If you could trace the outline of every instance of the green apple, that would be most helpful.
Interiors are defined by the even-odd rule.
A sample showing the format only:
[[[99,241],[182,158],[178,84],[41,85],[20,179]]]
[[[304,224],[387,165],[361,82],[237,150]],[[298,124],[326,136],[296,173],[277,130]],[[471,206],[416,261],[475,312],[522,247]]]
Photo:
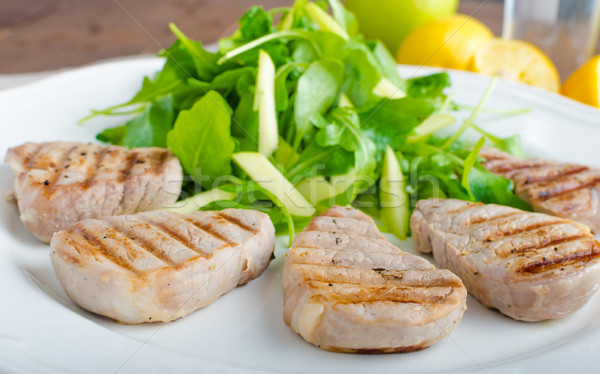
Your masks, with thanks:
[[[344,5],[355,14],[359,23],[360,31],[369,39],[381,39],[393,54],[405,38],[414,28],[433,20],[455,14],[460,0],[346,0]]]

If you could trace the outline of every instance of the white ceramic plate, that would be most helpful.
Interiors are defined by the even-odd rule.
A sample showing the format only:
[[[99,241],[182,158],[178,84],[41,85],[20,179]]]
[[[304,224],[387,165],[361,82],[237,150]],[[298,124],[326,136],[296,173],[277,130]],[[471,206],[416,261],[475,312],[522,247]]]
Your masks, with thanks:
[[[14,204],[0,202],[0,372],[87,373],[159,373],[163,372],[278,373],[396,373],[465,372],[579,371],[594,365],[600,350],[600,297],[594,298],[581,310],[562,320],[537,323],[517,322],[485,308],[471,297],[462,321],[451,336],[429,349],[415,353],[384,355],[360,355],[325,352],[305,342],[283,324],[280,279],[285,240],[280,237],[275,260],[260,278],[223,296],[211,305],[173,323],[123,326],[81,310],[70,301],[55,278],[48,254],[48,247],[36,241],[23,227]],[[33,84],[0,93],[0,154],[4,154],[7,148],[28,141],[67,140],[93,141],[95,134],[102,128],[119,123],[123,119],[107,118],[96,119],[83,126],[77,126],[76,121],[88,113],[89,108],[101,108],[125,101],[139,88],[143,77],[159,69],[162,61],[152,58],[103,64],[61,74]],[[482,116],[479,123],[499,135],[521,134],[528,154],[600,166],[600,112],[556,95],[518,84],[499,82],[488,106],[498,108],[532,107],[532,113],[515,117]],[[475,105],[487,85],[488,78],[461,72],[451,72],[455,101]],[[0,168],[0,194],[10,190],[14,175],[4,163]],[[403,76],[412,76],[418,68],[406,67],[400,69]],[[395,242],[403,249],[412,251],[412,244]],[[415,74],[425,74],[431,70],[422,69]]]

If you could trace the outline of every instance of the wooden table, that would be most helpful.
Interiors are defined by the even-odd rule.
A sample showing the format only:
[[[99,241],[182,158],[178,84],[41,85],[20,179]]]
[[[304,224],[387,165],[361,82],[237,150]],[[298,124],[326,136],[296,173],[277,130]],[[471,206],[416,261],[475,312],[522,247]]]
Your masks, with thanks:
[[[154,53],[172,43],[175,39],[168,29],[168,22],[174,22],[187,34],[206,43],[211,43],[236,30],[236,20],[253,4],[261,3],[267,8],[292,4],[291,0],[170,0],[0,0],[0,74],[35,72],[78,66],[100,60],[124,56]],[[461,0],[459,12],[472,15],[487,24],[497,36],[501,33],[503,2],[498,0]]]

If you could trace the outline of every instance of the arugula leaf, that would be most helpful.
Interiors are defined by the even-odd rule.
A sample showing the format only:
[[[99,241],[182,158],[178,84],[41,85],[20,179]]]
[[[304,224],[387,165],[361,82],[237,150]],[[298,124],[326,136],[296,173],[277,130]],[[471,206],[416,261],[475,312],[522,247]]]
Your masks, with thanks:
[[[147,106],[142,113],[130,120],[125,125],[107,129],[97,135],[97,139],[103,142],[129,147],[166,147],[166,137],[168,132],[172,127],[174,119],[173,96],[169,94],[160,98],[153,103]]]
[[[344,82],[341,90],[350,98],[351,102],[360,107],[372,104],[380,98],[372,93],[373,89],[381,79],[378,66],[375,58],[367,47],[355,41],[351,40],[345,47],[345,54],[344,61],[345,67]]]
[[[353,153],[346,150],[340,145],[325,147],[320,146],[316,141],[309,144],[300,155],[294,164],[288,170],[288,178],[293,182],[299,182],[295,179],[299,177],[307,177],[317,175],[322,175],[326,176],[344,174],[350,170],[354,163],[354,157]]]
[[[171,22],[169,25],[170,30],[176,35],[181,44],[182,48],[184,48],[192,59],[194,64],[196,75],[201,80],[209,81],[220,72],[220,68],[217,62],[220,57],[216,54],[212,53],[205,50],[200,42],[194,41],[190,39]]]
[[[180,112],[173,129],[167,134],[167,145],[179,159],[184,169],[194,180],[205,188],[210,188],[214,180],[221,175],[227,175],[231,173],[231,159],[235,146],[234,142],[231,137],[230,125],[231,121],[232,109],[222,96],[217,91],[210,91],[189,110]]]
[[[268,13],[260,6],[252,6],[239,20],[240,29],[239,30],[242,37],[246,40],[252,40],[272,32],[274,31],[272,16]]]
[[[467,191],[473,200],[474,199],[472,193],[470,189],[469,180],[469,175],[471,170],[477,161],[478,155],[485,142],[485,138],[481,138],[475,145],[472,150],[464,161],[463,168],[461,184]]]
[[[167,134],[172,128],[174,119],[173,98],[170,94],[157,100],[152,105],[148,106],[142,114],[126,124],[126,133],[123,139],[122,145],[129,147],[148,147],[152,146],[159,147],[166,147],[166,140]]]
[[[379,68],[379,72],[381,76],[387,78],[391,82],[398,88],[402,88],[405,84],[404,80],[400,76],[397,69],[397,65],[395,59],[390,53],[386,46],[379,40],[377,40],[370,46],[378,64],[377,65]]]
[[[314,61],[300,78],[298,82],[294,106],[294,117],[296,125],[296,134],[293,148],[297,149],[302,139],[310,127],[310,116],[316,113],[321,114],[325,113],[335,101],[338,95],[342,79],[343,66],[339,60],[326,59]]]
[[[494,174],[489,171],[479,164],[477,164],[470,171],[468,180],[471,192],[475,200],[487,203],[491,203],[508,206],[527,211],[533,211],[532,207],[527,203],[514,194],[514,185],[512,181],[503,177]]]
[[[416,99],[409,97],[392,100],[386,99],[380,100],[378,104],[367,110],[359,113],[364,134],[375,142],[377,147],[378,153],[382,153],[388,143],[392,148],[397,149],[405,143],[408,134],[431,114],[435,111],[436,106],[432,100]]]
[[[519,133],[506,138],[501,138],[493,135],[485,131],[476,125],[472,125],[472,127],[483,135],[486,139],[490,140],[495,147],[503,151],[515,156],[523,158],[524,154],[521,143],[521,139]]]
[[[343,130],[340,135],[338,142],[344,149],[354,152],[355,164],[354,162],[355,176],[358,180],[354,185],[356,192],[364,190],[376,181],[373,175],[377,165],[375,156],[376,150],[375,143],[369,138],[364,135],[360,127],[359,118],[355,111],[347,108],[335,108],[329,113],[329,117]],[[368,181],[370,182],[365,187],[364,183]]]
[[[96,135],[96,139],[102,142],[117,145],[122,145],[123,139],[126,133],[126,125],[116,126],[117,127],[108,128],[101,132]]]
[[[406,90],[408,95],[414,98],[432,98],[443,97],[443,93],[444,89],[449,88],[451,83],[449,75],[444,72],[421,77],[411,78],[406,81]]]
[[[289,103],[290,98],[289,97],[290,94],[288,86],[288,77],[296,70],[300,70],[304,64],[289,63],[282,66],[277,70],[275,78],[275,94],[276,108],[279,112],[287,110]]]

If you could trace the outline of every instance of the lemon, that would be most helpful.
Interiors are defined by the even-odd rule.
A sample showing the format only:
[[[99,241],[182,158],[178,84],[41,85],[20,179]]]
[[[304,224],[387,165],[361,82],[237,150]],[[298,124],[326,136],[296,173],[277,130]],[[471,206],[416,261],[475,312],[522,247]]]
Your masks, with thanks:
[[[575,100],[600,108],[600,55],[597,55],[588,61],[568,77],[561,89],[562,94]]]
[[[433,21],[417,28],[408,35],[398,51],[397,56],[397,62],[405,64],[434,66],[457,69],[467,69],[472,56],[478,46],[489,39],[493,38],[493,34],[489,28],[474,18],[461,14],[457,14],[452,16]]]
[[[470,68],[472,71],[495,76],[540,87],[550,91],[557,92],[560,85],[560,78],[556,68],[550,59],[540,50],[532,44],[524,41],[496,38],[483,43],[476,51],[471,62]]]
[[[458,6],[459,0],[345,0],[345,6],[357,16],[360,30],[365,36],[371,39],[381,39],[394,55],[403,40],[411,31],[417,27],[437,19],[455,14]]]

